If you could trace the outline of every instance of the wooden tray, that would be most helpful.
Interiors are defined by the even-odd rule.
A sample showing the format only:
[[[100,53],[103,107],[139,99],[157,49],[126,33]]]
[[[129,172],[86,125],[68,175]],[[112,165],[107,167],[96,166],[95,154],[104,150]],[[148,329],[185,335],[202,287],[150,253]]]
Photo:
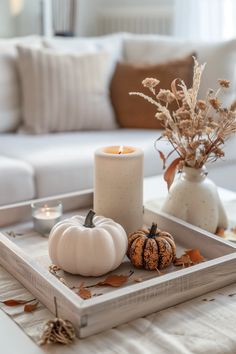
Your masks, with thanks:
[[[57,297],[58,312],[60,317],[70,320],[74,324],[78,337],[85,337],[144,315],[169,307],[236,281],[236,246],[202,230],[177,219],[161,213],[156,213],[144,208],[144,222],[149,225],[155,220],[159,227],[173,233],[177,244],[177,254],[181,254],[184,249],[198,248],[207,261],[188,268],[179,268],[172,266],[163,271],[164,274],[160,276],[156,271],[152,272],[134,269],[127,258],[113,274],[129,274],[130,270],[135,272],[125,285],[120,288],[100,287],[92,290],[101,296],[95,296],[87,300],[83,300],[48,271],[48,266],[50,262],[47,252],[47,245],[48,239],[36,233],[33,229],[31,214],[30,202],[0,208],[0,263],[47,307],[54,313],[54,297]],[[86,191],[81,193],[63,195],[55,198],[45,198],[45,202],[55,199],[60,199],[64,205],[64,209],[73,214],[83,213],[92,205],[93,191]],[[84,281],[86,285],[94,284],[106,277],[89,278],[64,274],[63,277],[69,285],[78,284]],[[6,231],[15,231],[16,237],[10,236]],[[134,280],[138,278],[143,279],[139,284]]]

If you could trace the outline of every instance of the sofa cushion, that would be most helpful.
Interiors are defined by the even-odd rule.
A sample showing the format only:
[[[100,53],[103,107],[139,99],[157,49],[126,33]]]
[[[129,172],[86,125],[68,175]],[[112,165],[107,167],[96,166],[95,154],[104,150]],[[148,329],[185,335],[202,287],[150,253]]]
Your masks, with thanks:
[[[4,205],[19,202],[26,200],[32,199],[35,197],[34,178],[34,174],[33,169],[30,164],[26,162],[11,158],[0,156],[0,206]]]
[[[12,131],[16,129],[20,123],[21,117],[21,102],[20,97],[21,97],[19,80],[17,66],[17,54],[16,45],[20,44],[35,45],[39,46],[41,42],[40,41],[40,37],[34,36],[25,37],[12,39],[1,39],[0,42],[0,110],[0,133],[5,132]]]
[[[5,156],[24,161],[22,164],[27,166],[31,165],[34,171],[35,191],[35,197],[42,197],[75,191],[93,187],[93,162],[94,152],[98,147],[113,145],[128,145],[140,147],[144,150],[144,174],[146,177],[163,173],[162,167],[162,163],[155,148],[156,139],[160,136],[161,131],[157,130],[119,129],[109,132],[86,132],[62,133],[46,135],[39,135],[35,136],[20,134],[4,134],[0,140],[0,154]],[[207,165],[210,177],[218,182],[223,171],[227,171],[228,167],[235,171],[236,159],[236,135],[227,142],[224,149],[226,156],[222,159]],[[166,142],[158,141],[158,148],[166,154],[171,149]],[[17,185],[19,189],[24,183],[32,185],[32,180],[26,177],[25,181]],[[231,176],[231,186],[235,181],[235,173],[231,173],[227,178]],[[224,179],[220,186],[227,187],[226,179]],[[8,179],[8,172],[3,174],[6,182]],[[8,197],[12,200],[15,196],[8,192]],[[17,193],[21,193],[20,189]],[[32,198],[31,194],[28,198]],[[5,184],[0,183],[0,186]]]
[[[47,48],[65,52],[66,53],[85,53],[83,54],[94,53],[105,51],[111,55],[111,62],[110,69],[108,75],[110,81],[114,71],[115,67],[117,61],[123,59],[123,39],[128,35],[124,33],[116,33],[118,34],[113,34],[95,37],[71,37],[73,38],[63,37],[45,38],[43,41],[43,45]]]
[[[124,60],[133,63],[144,63],[154,64],[167,61],[167,60],[179,58],[184,55],[192,51],[196,52],[199,63],[207,63],[203,76],[199,92],[199,97],[204,98],[208,89],[211,88],[215,90],[217,87],[217,79],[226,79],[231,81],[231,85],[229,90],[227,90],[221,95],[223,103],[227,106],[233,102],[236,94],[236,40],[225,41],[221,42],[192,42],[172,37],[156,35],[130,35],[129,38],[124,38]]]
[[[99,51],[107,51],[113,54],[116,59],[121,59],[123,56],[123,39],[129,35],[125,33],[116,33],[102,36],[92,37],[74,37],[70,38],[68,37],[64,37],[44,38],[42,44],[43,42],[44,47],[51,49],[61,50],[65,52],[87,53],[89,52],[91,53]]]
[[[18,47],[20,75],[22,83],[23,105],[23,118],[26,130],[30,132],[39,134],[53,132],[60,132],[80,130],[109,130],[117,127],[113,111],[108,94],[108,76],[111,60],[109,53],[102,52],[89,54],[72,54],[57,52],[45,49],[41,50],[23,47]]]
[[[149,130],[141,131],[142,130],[116,129],[118,130],[107,132],[92,132],[62,133],[46,135],[37,135],[35,136],[19,134],[5,134],[0,141],[0,153],[12,157],[21,159],[32,165],[35,172],[35,180],[37,197],[41,197],[75,191],[93,187],[93,164],[94,152],[98,147],[113,145],[128,145],[140,147],[144,150],[144,166],[145,176],[151,176],[162,172],[162,164],[154,147],[154,142],[160,136],[160,131]],[[165,150],[163,142],[162,150]]]
[[[134,95],[130,96],[128,92],[137,91],[150,95],[150,91],[142,86],[142,81],[146,78],[154,77],[160,80],[160,84],[156,87],[156,93],[158,93],[159,89],[170,89],[171,83],[175,78],[181,78],[189,88],[192,84],[193,70],[194,61],[191,54],[186,57],[160,64],[134,64],[123,62],[118,63],[113,77],[111,81],[110,89],[111,93],[111,99],[116,115],[117,120],[120,126],[125,128],[158,129],[162,128],[161,123],[154,117],[157,110],[156,106],[152,105],[142,98]],[[177,108],[176,107],[176,101],[169,106],[170,110]]]

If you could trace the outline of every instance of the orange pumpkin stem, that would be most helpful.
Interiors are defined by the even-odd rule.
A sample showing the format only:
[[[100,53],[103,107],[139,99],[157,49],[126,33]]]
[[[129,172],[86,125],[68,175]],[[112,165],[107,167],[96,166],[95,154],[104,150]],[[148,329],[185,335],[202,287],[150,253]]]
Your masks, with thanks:
[[[156,223],[152,223],[152,225],[150,229],[149,234],[147,236],[148,238],[152,238],[156,236],[157,232],[157,225]]]
[[[95,215],[95,213],[92,209],[90,210],[89,211],[85,219],[85,221],[84,226],[88,228],[94,228],[95,226],[93,222],[93,219]]]

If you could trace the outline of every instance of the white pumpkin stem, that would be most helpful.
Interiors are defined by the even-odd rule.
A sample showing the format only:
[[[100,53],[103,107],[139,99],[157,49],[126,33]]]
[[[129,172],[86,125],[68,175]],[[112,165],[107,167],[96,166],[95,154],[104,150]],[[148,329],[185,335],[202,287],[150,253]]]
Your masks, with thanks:
[[[157,232],[157,224],[156,223],[152,223],[152,225],[149,232],[148,237],[151,238],[156,236]]]
[[[91,209],[91,211],[90,209],[85,219],[85,221],[84,226],[88,228],[94,228],[95,226],[93,222],[93,219],[96,213]]]

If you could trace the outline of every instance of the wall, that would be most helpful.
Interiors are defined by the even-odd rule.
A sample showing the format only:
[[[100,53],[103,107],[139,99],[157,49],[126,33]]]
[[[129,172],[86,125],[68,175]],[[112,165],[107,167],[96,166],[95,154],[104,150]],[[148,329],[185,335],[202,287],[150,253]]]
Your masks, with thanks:
[[[41,5],[42,1],[48,1],[46,0],[24,0],[24,7],[22,12],[13,18],[10,14],[9,5],[9,0],[0,0],[0,37],[21,36],[31,34],[42,34],[41,15]],[[127,7],[144,6],[147,8],[148,6],[171,5],[174,0],[78,0],[77,12],[76,35],[89,36],[96,35],[97,27],[97,18],[100,10],[104,8],[109,9],[107,8]]]
[[[0,37],[12,37],[15,33],[15,27],[14,18],[11,16],[10,11],[9,1],[7,0],[0,0]]]
[[[146,9],[148,5],[149,6],[171,6],[175,0],[78,0],[77,13],[78,23],[77,21],[76,31],[77,35],[86,36],[91,36],[96,35],[97,27],[96,28],[98,12],[103,8],[109,9],[107,8],[128,7],[126,8],[145,6]]]

